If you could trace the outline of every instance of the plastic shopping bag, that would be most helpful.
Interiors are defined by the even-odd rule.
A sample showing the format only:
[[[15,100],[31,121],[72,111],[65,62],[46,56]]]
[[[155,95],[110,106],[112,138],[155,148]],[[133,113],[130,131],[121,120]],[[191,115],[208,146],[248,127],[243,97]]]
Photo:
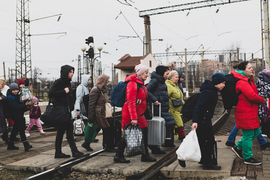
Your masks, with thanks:
[[[128,156],[128,157],[137,155],[142,154],[143,150],[143,136],[142,131],[140,127],[140,125],[132,126],[131,124],[129,125],[125,125],[124,134],[125,140],[127,145],[126,148],[126,156]]]
[[[22,87],[21,91],[21,95],[20,100],[21,102],[26,101],[31,101],[33,97],[29,89],[24,87]]]
[[[194,161],[199,162],[201,159],[201,153],[196,132],[196,130],[194,129],[187,135],[176,152],[178,159],[182,161]]]

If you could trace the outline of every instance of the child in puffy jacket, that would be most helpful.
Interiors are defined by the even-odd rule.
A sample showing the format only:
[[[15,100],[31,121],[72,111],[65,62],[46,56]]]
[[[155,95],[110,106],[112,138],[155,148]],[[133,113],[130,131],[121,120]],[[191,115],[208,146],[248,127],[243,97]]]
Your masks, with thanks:
[[[37,126],[40,133],[40,135],[44,135],[47,133],[43,131],[42,126],[39,119],[41,115],[41,110],[39,105],[38,104],[38,99],[35,97],[33,97],[33,105],[31,109],[29,114],[30,116],[30,122],[25,132],[27,138],[28,137],[30,136],[29,130],[30,131],[32,127],[36,124],[36,126]]]

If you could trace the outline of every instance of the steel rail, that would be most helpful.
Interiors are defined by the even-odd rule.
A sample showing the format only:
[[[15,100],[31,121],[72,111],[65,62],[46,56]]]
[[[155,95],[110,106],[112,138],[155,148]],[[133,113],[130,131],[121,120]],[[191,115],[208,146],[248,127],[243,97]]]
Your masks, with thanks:
[[[97,151],[93,153],[84,155],[84,156],[70,160],[66,162],[65,162],[59,166],[56,167],[42,172],[32,176],[25,179],[23,180],[38,180],[47,179],[48,176],[51,176],[56,173],[59,174],[64,174],[60,171],[64,171],[79,163],[91,158],[98,155],[99,154],[104,152],[105,150],[103,149],[98,151]]]

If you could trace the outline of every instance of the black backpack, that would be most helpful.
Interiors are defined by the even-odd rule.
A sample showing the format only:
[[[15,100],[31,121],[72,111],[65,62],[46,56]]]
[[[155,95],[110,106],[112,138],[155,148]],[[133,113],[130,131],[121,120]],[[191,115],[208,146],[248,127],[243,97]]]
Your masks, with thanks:
[[[242,93],[236,93],[236,84],[238,80],[237,81],[233,74],[229,74],[225,75],[225,77],[226,81],[225,86],[221,92],[223,103],[225,109],[232,109],[234,105],[235,106],[236,106],[238,102],[238,96]]]
[[[194,94],[188,98],[185,102],[181,111],[183,117],[187,119],[192,119],[193,115],[194,107],[195,107],[200,94],[201,93],[197,93],[195,94]]]

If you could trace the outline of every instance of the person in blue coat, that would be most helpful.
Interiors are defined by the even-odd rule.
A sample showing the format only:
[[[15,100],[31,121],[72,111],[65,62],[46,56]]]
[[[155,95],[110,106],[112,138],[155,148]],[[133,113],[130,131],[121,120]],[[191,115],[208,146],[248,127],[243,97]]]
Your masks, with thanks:
[[[217,166],[215,156],[214,148],[215,140],[213,132],[211,119],[212,119],[217,102],[218,98],[217,92],[222,90],[225,86],[225,80],[226,80],[224,75],[220,73],[217,73],[212,76],[212,81],[207,80],[201,85],[200,90],[200,94],[198,98],[197,102],[194,108],[193,116],[192,121],[193,119],[192,129],[196,129],[196,131],[201,151],[201,155],[202,155],[200,163],[203,164],[203,170],[220,170],[222,166]]]
[[[158,115],[159,112],[158,105],[160,102],[161,104],[161,117],[165,118],[166,124],[166,138],[164,146],[170,147],[174,146],[174,135],[173,131],[174,127],[176,124],[174,119],[172,115],[170,114],[169,109],[169,98],[167,90],[167,85],[165,84],[165,80],[166,80],[170,72],[169,67],[160,65],[156,67],[156,71],[153,71],[151,75],[151,79],[148,85],[147,84],[148,96],[150,103],[155,105],[153,114]],[[151,149],[153,154],[159,154],[163,153],[164,154],[165,152],[160,150],[160,148],[155,147],[148,147]]]

